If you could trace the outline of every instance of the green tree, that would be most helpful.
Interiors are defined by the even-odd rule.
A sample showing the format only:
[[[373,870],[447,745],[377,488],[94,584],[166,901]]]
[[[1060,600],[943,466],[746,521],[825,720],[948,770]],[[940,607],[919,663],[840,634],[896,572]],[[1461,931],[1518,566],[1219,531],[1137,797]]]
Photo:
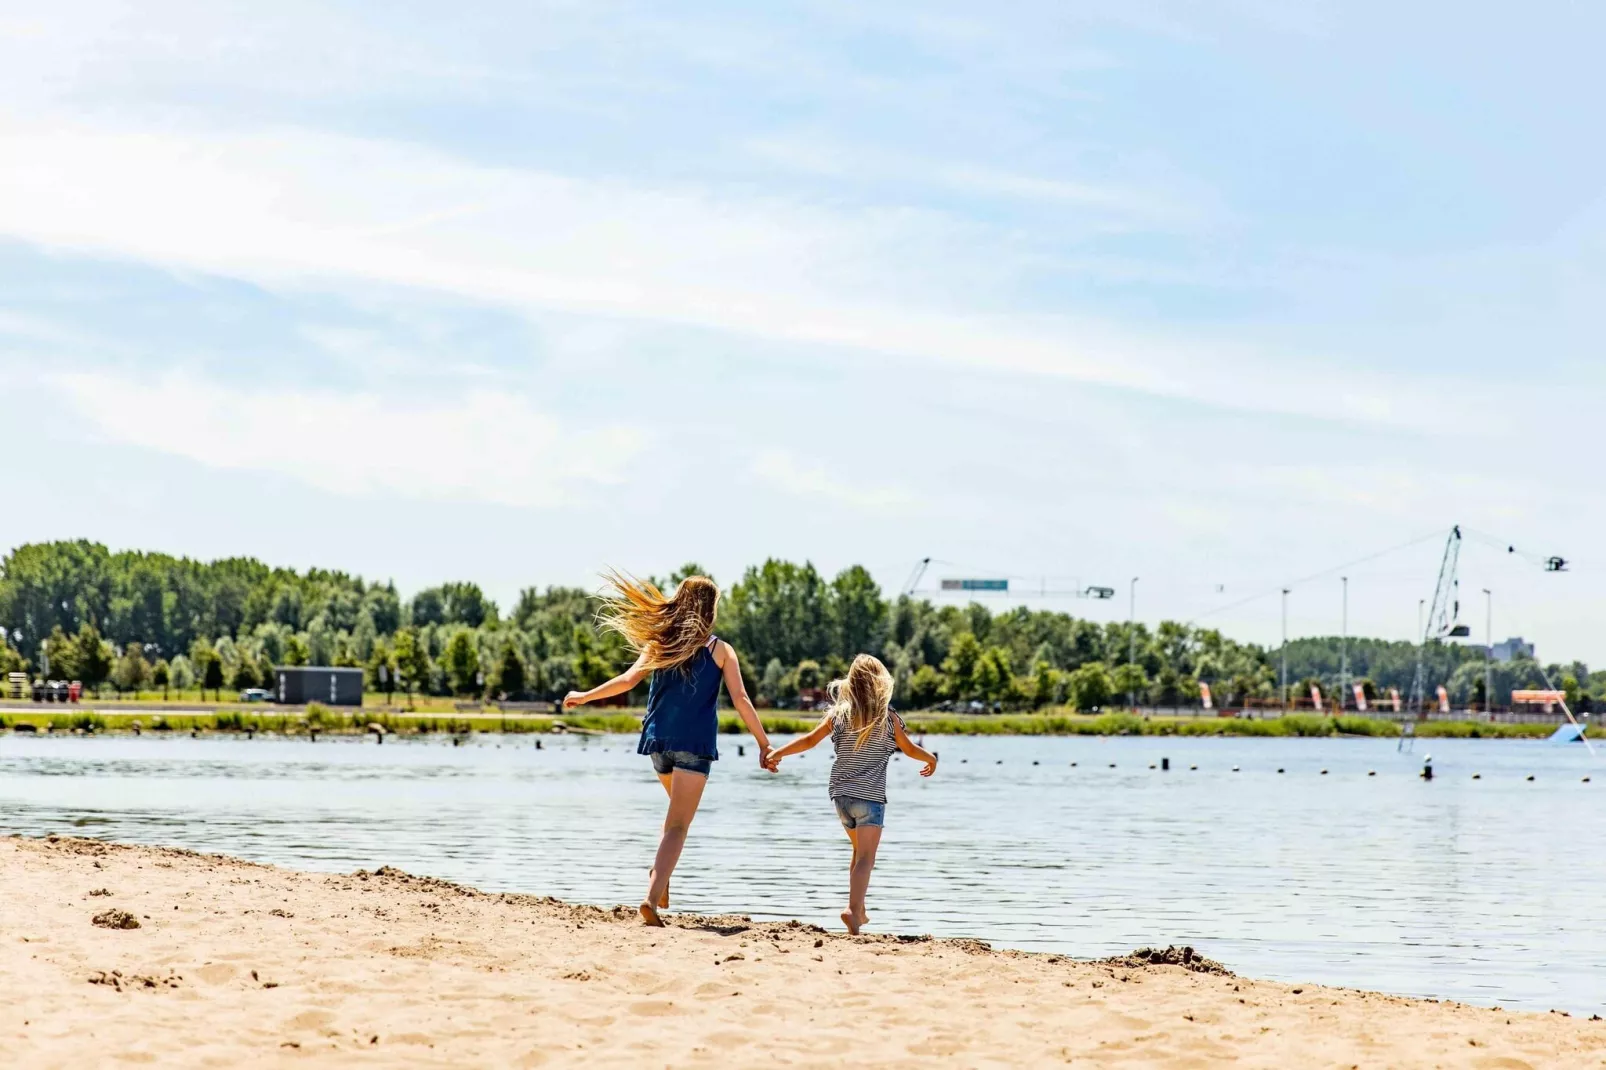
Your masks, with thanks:
[[[807,658],[821,658],[832,650],[825,583],[811,563],[802,565],[771,559],[758,567],[748,569],[740,582],[731,589],[728,603],[726,632],[736,648],[757,665],[777,658],[785,664],[795,664]]]
[[[888,607],[877,584],[864,567],[856,565],[842,571],[832,580],[829,591],[829,621],[835,652],[848,661],[860,653],[882,654],[887,634]]]
[[[81,679],[79,660],[79,649],[75,638],[67,635],[60,625],[55,625],[43,644],[44,656],[41,674],[53,679]]]
[[[766,666],[757,689],[758,696],[773,705],[778,705],[786,698],[791,697],[784,693],[784,682],[786,678],[786,669],[779,659],[772,658]]]
[[[304,666],[309,664],[310,653],[307,641],[300,634],[292,633],[284,638],[283,647],[283,664],[290,666]]]
[[[1146,694],[1149,686],[1149,679],[1141,664],[1129,662],[1117,666],[1113,674],[1113,694],[1125,701],[1130,696],[1133,701]]]
[[[422,642],[418,630],[410,625],[396,633],[394,643],[394,658],[399,681],[407,692],[409,708],[413,705],[414,692],[427,688],[431,673],[431,662],[427,646]]]
[[[1054,701],[1059,681],[1059,674],[1047,660],[1038,660],[1035,666],[1029,689],[1030,700],[1034,709],[1039,708]]]
[[[1067,680],[1067,698],[1071,705],[1079,711],[1089,711],[1101,708],[1108,704],[1115,693],[1115,682],[1109,670],[1103,662],[1086,662],[1071,673]]]
[[[452,633],[443,655],[443,661],[453,693],[460,696],[477,694],[479,687],[477,680],[480,664],[472,632],[465,628],[460,628]]]
[[[243,691],[259,687],[261,683],[254,661],[248,657],[242,657],[236,663],[229,680],[229,686],[238,691]]]
[[[525,666],[516,646],[512,641],[506,641],[503,647],[501,658],[496,670],[496,689],[511,699],[517,700],[526,689]]]
[[[201,677],[200,681],[203,694],[207,690],[214,691],[214,700],[220,700],[220,690],[224,683],[224,668],[222,660],[211,647],[202,647],[200,653],[195,656]]]
[[[171,659],[170,668],[171,686],[182,693],[195,686],[196,680],[196,674],[193,663],[186,655],[180,654]]]
[[[908,689],[910,705],[914,709],[929,709],[943,693],[946,683],[939,672],[930,665],[921,665],[911,676]]]
[[[168,701],[171,676],[169,661],[163,659],[158,659],[152,669],[152,682],[154,686],[162,688],[164,701]]]
[[[151,668],[148,662],[144,659],[142,645],[137,642],[130,642],[124,645],[123,653],[116,659],[111,672],[112,684],[121,692],[137,692],[150,680]]]
[[[576,682],[572,658],[560,655],[553,655],[543,661],[541,667],[541,677],[544,683],[548,697],[559,701],[569,691],[575,689]]]
[[[399,682],[397,666],[390,644],[382,639],[376,641],[370,652],[365,665],[365,682],[369,690],[389,694]]]
[[[956,636],[949,648],[949,653],[940,666],[947,678],[952,696],[957,699],[966,700],[977,697],[974,676],[983,653],[982,647],[972,631],[964,631]]]
[[[88,689],[95,690],[108,680],[115,660],[112,647],[92,624],[86,622],[80,626],[75,642],[76,677]]]

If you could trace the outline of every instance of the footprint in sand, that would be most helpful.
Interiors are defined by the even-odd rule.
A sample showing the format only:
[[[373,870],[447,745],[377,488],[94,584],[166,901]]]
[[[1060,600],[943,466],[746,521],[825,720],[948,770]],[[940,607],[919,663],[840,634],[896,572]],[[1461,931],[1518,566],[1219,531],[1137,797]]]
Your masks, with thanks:
[[[629,1006],[628,1010],[632,1015],[649,1017],[670,1015],[679,1013],[672,1001],[640,1001]]]
[[[202,981],[208,984],[215,985],[226,983],[237,975],[239,971],[237,967],[224,963],[213,963],[199,967],[194,970],[195,975]]]

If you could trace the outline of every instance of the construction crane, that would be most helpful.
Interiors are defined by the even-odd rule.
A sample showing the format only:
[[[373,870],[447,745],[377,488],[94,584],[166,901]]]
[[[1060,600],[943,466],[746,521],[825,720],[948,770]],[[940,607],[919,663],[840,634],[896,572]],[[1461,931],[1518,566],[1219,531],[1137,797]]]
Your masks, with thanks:
[[[1425,621],[1411,697],[1414,710],[1420,715],[1425,695],[1425,651],[1428,643],[1450,638],[1464,638],[1470,634],[1469,627],[1459,621],[1459,557],[1462,544],[1462,534],[1460,525],[1455,525],[1447,540],[1436,585],[1432,607]]]

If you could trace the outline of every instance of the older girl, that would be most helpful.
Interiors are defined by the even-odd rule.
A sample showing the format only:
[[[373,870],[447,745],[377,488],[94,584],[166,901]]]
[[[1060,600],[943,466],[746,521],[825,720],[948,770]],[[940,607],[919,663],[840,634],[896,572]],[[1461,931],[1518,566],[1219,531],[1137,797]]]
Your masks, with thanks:
[[[896,750],[925,763],[920,775],[930,777],[936,770],[938,757],[909,740],[902,720],[890,707],[894,681],[882,661],[864,653],[856,656],[845,679],[833,681],[828,689],[833,706],[814,730],[771,753],[767,764],[773,771],[784,757],[811,749],[829,735],[836,754],[829,781],[829,794],[853,848],[848,909],[840,915],[850,934],[857,935],[868,919],[864,905],[883,828],[886,805],[886,773],[891,756]]]
[[[758,744],[760,765],[768,768],[769,740],[744,687],[735,650],[712,633],[721,592],[709,578],[694,575],[681,581],[672,597],[665,597],[656,586],[613,571],[599,620],[624,638],[639,655],[633,665],[622,674],[588,691],[568,693],[563,704],[566,709],[629,691],[651,673],[648,703],[637,751],[649,757],[670,801],[646,896],[638,908],[645,924],[662,926],[658,910],[669,905],[669,885],[713,763],[717,759],[718,697],[722,681],[736,710]]]

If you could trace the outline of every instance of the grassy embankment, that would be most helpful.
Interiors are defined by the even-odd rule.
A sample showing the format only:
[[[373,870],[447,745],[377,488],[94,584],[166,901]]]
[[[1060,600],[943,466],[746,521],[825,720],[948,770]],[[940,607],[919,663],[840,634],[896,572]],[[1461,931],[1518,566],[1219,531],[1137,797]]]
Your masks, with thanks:
[[[0,729],[26,723],[39,730],[72,731],[240,732],[244,731],[304,734],[314,728],[325,733],[363,733],[376,724],[389,733],[405,734],[486,732],[537,733],[560,731],[555,722],[581,730],[630,733],[638,731],[640,711],[565,713],[562,717],[423,709],[410,713],[369,708],[358,711],[335,710],[313,703],[305,713],[279,713],[263,705],[221,707],[212,712],[177,712],[159,715],[126,713],[92,706],[57,713],[46,707],[24,714],[0,714]],[[1357,717],[1333,717],[1299,714],[1260,720],[1212,717],[1139,717],[1125,711],[1090,715],[1062,712],[965,716],[909,714],[907,720],[913,732],[936,735],[1105,735],[1308,737],[1356,736],[1397,737],[1401,730],[1394,722]],[[1415,734],[1422,738],[1544,738],[1555,726],[1542,724],[1496,724],[1460,721],[1418,723]],[[777,735],[799,734],[812,729],[815,719],[765,713],[766,730]],[[721,717],[721,732],[734,734],[744,731],[739,719],[729,712]]]

